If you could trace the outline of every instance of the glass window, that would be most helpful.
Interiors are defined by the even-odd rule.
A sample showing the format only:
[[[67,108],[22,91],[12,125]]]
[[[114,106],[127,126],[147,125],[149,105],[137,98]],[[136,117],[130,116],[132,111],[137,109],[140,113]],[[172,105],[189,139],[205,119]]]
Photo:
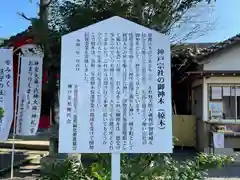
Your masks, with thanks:
[[[220,85],[222,86],[216,85],[210,85],[209,88],[209,97],[208,108],[209,116],[210,120],[217,119],[237,120],[238,118],[240,121],[240,85]]]
[[[236,95],[235,87],[233,86],[229,87],[222,87],[223,93],[222,99],[223,111],[223,119],[236,119],[236,104],[235,93]]]

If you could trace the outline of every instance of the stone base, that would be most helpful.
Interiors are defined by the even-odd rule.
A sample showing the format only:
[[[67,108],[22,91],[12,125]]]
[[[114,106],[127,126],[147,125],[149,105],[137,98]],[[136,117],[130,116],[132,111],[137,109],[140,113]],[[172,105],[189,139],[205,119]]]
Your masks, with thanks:
[[[41,167],[41,171],[43,172],[47,172],[52,171],[48,168],[53,167],[54,164],[63,163],[66,158],[73,157],[79,160],[81,160],[81,158],[80,154],[56,154],[58,155],[50,156],[51,155],[41,158],[40,163]]]
[[[51,166],[52,168],[55,163],[61,163],[63,162],[65,158],[61,157],[57,157],[57,156],[55,157],[48,156],[41,158],[40,163],[41,167],[41,171],[44,172],[48,172],[52,171],[49,169]]]
[[[41,166],[41,170],[43,173],[46,172],[51,172],[51,166],[52,168],[54,164],[58,163],[62,163],[66,158],[73,157],[79,160],[81,160],[81,155],[79,154],[72,154],[58,153],[58,147],[59,143],[58,134],[58,126],[59,125],[55,124],[50,128],[49,132],[51,135],[49,141],[49,155],[45,157],[43,157],[40,161]]]

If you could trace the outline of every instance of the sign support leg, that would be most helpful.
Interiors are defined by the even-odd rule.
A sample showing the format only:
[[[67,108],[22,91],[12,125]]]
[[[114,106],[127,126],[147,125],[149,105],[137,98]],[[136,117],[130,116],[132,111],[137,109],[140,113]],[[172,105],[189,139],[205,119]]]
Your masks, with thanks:
[[[121,175],[121,171],[120,168],[121,170],[120,166],[121,168],[120,161],[121,163],[120,158],[120,153],[112,153],[111,160],[111,172],[112,180],[120,180]]]
[[[18,101],[19,93],[18,95],[19,85],[20,72],[21,58],[19,53],[18,58],[18,69],[17,74],[16,91],[15,101],[14,108],[14,112],[15,112],[13,120],[13,133],[12,148],[11,165],[11,174],[10,178],[13,179],[14,175],[14,163],[15,147],[15,142],[16,132],[16,128],[17,122],[16,124],[17,116],[17,111]]]

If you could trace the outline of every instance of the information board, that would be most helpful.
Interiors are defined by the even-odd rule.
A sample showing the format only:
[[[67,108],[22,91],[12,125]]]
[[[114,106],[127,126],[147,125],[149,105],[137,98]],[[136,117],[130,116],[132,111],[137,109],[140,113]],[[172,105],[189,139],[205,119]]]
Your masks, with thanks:
[[[122,18],[118,17],[113,17],[68,34],[62,37],[61,64],[60,99],[60,106],[59,153],[66,153],[172,153],[172,125],[171,82],[170,43],[168,36],[162,34]]]

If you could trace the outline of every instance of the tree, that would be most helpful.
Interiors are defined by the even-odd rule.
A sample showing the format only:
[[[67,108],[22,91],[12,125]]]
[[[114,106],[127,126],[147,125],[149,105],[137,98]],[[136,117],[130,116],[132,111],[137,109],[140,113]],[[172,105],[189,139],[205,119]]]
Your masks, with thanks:
[[[215,2],[215,0],[133,0],[129,1],[119,0],[74,0],[70,1],[66,0],[49,0],[48,4],[40,7],[39,18],[27,18],[22,12],[21,14],[24,18],[31,21],[32,25],[32,30],[31,32],[35,39],[36,43],[45,46],[45,67],[47,68],[55,66],[59,71],[60,59],[60,37],[62,35],[105,19],[117,15],[123,17],[140,24],[171,36],[173,42],[180,42],[189,38],[195,33],[202,32],[207,29],[201,29],[206,22],[202,21],[203,20],[196,21],[196,13],[193,11],[198,11],[199,5],[204,5],[204,9],[209,8],[209,4]],[[49,30],[44,23],[45,21],[44,13],[48,7],[49,6]],[[183,30],[187,34],[180,36],[180,27],[186,26],[186,24],[190,25],[194,24],[194,27]]]
[[[178,44],[191,38],[202,35],[212,28],[212,21],[209,21],[209,15],[211,10],[211,5],[216,0],[133,0],[129,1],[117,0],[75,0],[69,1],[65,0],[60,2],[59,0],[53,0],[50,5],[49,22],[49,26],[54,35],[52,39],[56,40],[59,36],[87,26],[116,15],[123,17],[140,24],[166,34],[170,36],[173,44]],[[55,54],[55,60],[53,64],[59,64],[59,55]],[[174,53],[180,51],[174,51],[175,46],[171,46]],[[175,67],[175,61],[172,61],[173,67]]]
[[[116,15],[123,17],[147,27],[154,29],[162,33],[169,34],[172,38],[173,41],[178,42],[190,37],[193,34],[200,31],[202,26],[205,22],[201,21],[197,22],[192,22],[192,24],[196,23],[195,27],[188,29],[187,34],[180,38],[177,31],[181,25],[186,25],[197,14],[191,14],[191,11],[198,10],[198,5],[204,5],[204,8],[208,8],[210,3],[214,2],[216,0],[133,0],[129,1],[119,0],[74,0],[70,1],[66,0],[62,1],[56,0],[52,0],[49,9],[49,25],[50,29],[48,35],[42,37],[42,32],[47,32],[40,29],[43,27],[39,21],[33,21],[33,27],[36,39],[41,44],[52,44],[47,48],[52,48],[48,51],[47,57],[49,57],[48,63],[52,68],[54,65],[56,71],[59,71],[60,59],[60,35],[62,35],[87,26]],[[51,88],[52,94],[55,94],[53,86],[56,84],[56,80],[53,75],[53,79],[49,81]],[[173,68],[175,66],[173,60]]]
[[[63,33],[70,32],[108,18],[115,15],[123,17],[140,24],[156,30],[162,33],[170,34],[173,29],[180,26],[181,24],[185,24],[192,20],[191,14],[189,16],[189,11],[194,9],[196,11],[198,10],[196,6],[209,4],[203,8],[207,9],[212,1],[208,0],[140,0],[125,1],[121,0],[84,0],[74,0],[72,1],[62,1],[61,3],[58,1],[54,1],[51,7],[50,19],[50,23],[53,28],[56,27]]]

